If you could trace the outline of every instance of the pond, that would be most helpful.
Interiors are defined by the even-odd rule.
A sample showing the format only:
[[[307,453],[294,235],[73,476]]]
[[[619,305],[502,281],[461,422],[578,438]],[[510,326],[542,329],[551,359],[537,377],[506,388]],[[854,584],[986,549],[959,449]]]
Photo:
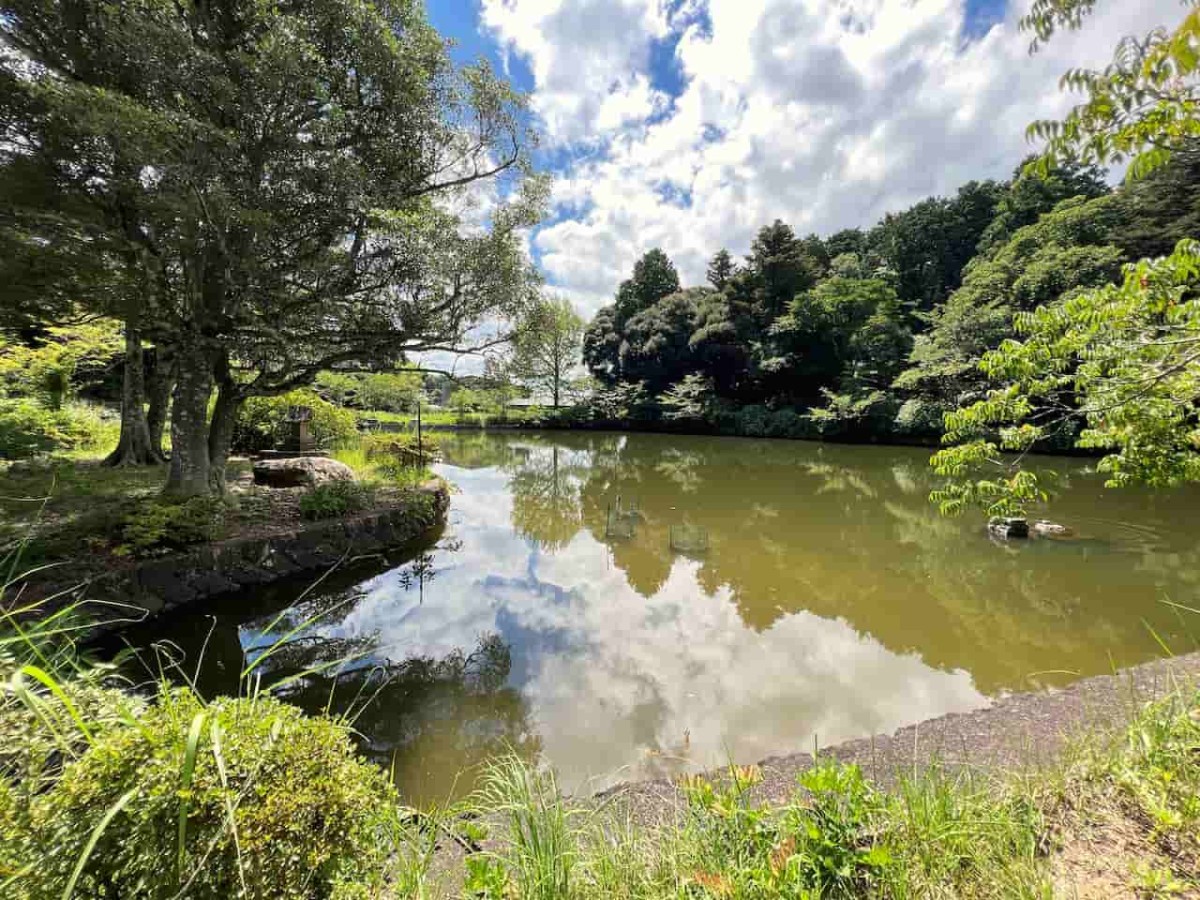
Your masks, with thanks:
[[[593,790],[620,781],[758,758],[887,731],[925,718],[979,708],[1001,693],[1067,682],[1196,646],[1200,618],[1170,603],[1200,608],[1199,492],[1106,491],[1081,459],[1040,459],[1036,465],[1059,481],[1051,516],[1075,530],[1071,539],[990,540],[979,516],[941,519],[926,498],[931,485],[925,450],[647,434],[462,432],[438,435],[445,456],[437,471],[456,486],[445,533],[401,559],[357,561],[317,583],[279,586],[214,604],[203,621],[195,610],[160,620],[136,640],[170,639],[206,691],[236,689],[238,672],[257,660],[256,671],[307,710],[333,709],[353,716],[364,751],[392,770],[400,788],[416,801],[443,800],[470,787],[473,767],[508,748],[554,766],[567,790]],[[287,646],[263,652],[281,636]]]

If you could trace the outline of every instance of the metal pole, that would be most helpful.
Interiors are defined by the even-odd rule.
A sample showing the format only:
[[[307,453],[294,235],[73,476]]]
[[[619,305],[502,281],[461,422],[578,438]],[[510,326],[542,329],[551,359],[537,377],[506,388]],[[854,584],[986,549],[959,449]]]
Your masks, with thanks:
[[[417,434],[419,465],[424,465],[422,444],[421,425],[421,402],[419,397],[417,403]]]

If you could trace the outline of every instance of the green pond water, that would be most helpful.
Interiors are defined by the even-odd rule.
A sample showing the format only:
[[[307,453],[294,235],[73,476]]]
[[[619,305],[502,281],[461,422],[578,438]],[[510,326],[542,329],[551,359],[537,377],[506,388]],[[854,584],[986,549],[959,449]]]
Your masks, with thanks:
[[[257,667],[265,680],[290,679],[280,692],[309,710],[330,708],[353,716],[364,752],[391,768],[401,789],[416,800],[442,799],[470,788],[477,764],[509,748],[554,766],[568,790],[598,789],[614,782],[763,757],[887,731],[933,716],[979,708],[1005,692],[1063,683],[1174,652],[1196,649],[1200,618],[1163,601],[1200,608],[1200,491],[1106,491],[1081,459],[1040,459],[1036,467],[1057,474],[1059,493],[1045,514],[1075,530],[1071,540],[990,540],[980,518],[941,519],[926,498],[932,484],[925,450],[663,435],[532,433],[443,433],[441,474],[456,486],[447,526],[437,539],[393,559],[358,561],[321,581],[277,586],[159,621],[137,639],[167,641],[207,692],[236,689],[237,673],[281,635],[293,636]]]

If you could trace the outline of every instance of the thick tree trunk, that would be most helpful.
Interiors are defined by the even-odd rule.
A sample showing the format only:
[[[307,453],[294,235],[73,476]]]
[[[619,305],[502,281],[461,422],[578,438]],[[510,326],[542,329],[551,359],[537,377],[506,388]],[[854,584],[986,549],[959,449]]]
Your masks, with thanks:
[[[146,415],[150,439],[153,447],[161,451],[175,373],[175,358],[173,348],[159,344],[155,349],[155,361],[147,388],[148,409]]]
[[[236,385],[230,380],[220,378],[217,397],[208,434],[208,449],[210,465],[210,486],[213,493],[223,495],[226,489],[226,465],[229,457],[235,422],[243,401],[236,389]]]
[[[144,352],[140,336],[136,328],[127,325],[125,336],[125,353],[122,394],[121,427],[118,445],[103,462],[108,466],[154,465],[165,462],[161,450],[161,438],[157,444],[153,440],[145,411],[146,389],[144,362]]]
[[[211,465],[209,451],[207,408],[213,387],[213,370],[211,357],[195,341],[181,343],[177,350],[177,365],[171,421],[172,451],[166,493],[180,497],[203,496],[211,493]]]

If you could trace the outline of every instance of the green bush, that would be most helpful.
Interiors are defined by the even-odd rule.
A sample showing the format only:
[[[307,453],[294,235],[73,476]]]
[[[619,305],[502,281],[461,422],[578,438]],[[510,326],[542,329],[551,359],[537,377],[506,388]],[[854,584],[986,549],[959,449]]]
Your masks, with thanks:
[[[66,760],[80,756],[88,747],[87,736],[75,726],[75,716],[86,723],[93,739],[128,724],[146,705],[141,698],[104,685],[95,672],[89,670],[86,677],[75,678],[64,683],[62,697],[47,692],[39,697],[36,708],[18,699],[15,690],[5,692],[0,698],[0,783],[8,780],[31,794],[39,793],[57,781]],[[0,669],[6,673],[15,672],[24,661],[0,650]],[[25,685],[32,679],[22,677]]]
[[[905,401],[900,407],[895,418],[895,426],[897,431],[903,434],[937,436],[943,432],[943,417],[945,413],[952,410],[952,405],[917,397]]]
[[[127,516],[121,531],[121,537],[126,547],[135,555],[151,555],[155,553],[181,549],[193,544],[216,540],[224,534],[227,509],[223,499],[216,497],[194,497],[181,502],[174,502],[167,499],[157,499],[141,504]]]
[[[84,861],[73,897],[136,899],[169,897],[344,898],[378,895],[398,799],[379,769],[355,757],[347,727],[326,718],[307,718],[297,709],[269,698],[221,699],[206,707],[186,690],[166,693],[132,725],[97,736],[88,750],[65,768],[57,784],[23,804],[6,783],[0,791],[0,862],[20,862],[26,874],[10,883],[8,897],[61,897],[80,859]]]
[[[333,481],[313,488],[300,497],[300,511],[303,519],[316,520],[339,517],[368,508],[373,503],[374,493],[371,487],[354,481]]]
[[[286,442],[292,425],[286,420],[289,408],[296,406],[307,406],[313,411],[308,430],[320,448],[331,448],[357,439],[356,417],[352,411],[333,405],[311,390],[297,390],[275,397],[252,397],[244,404],[235,425],[232,447],[235,452],[258,452],[276,447]]]
[[[0,458],[9,459],[28,458],[38,454],[61,450],[100,449],[110,442],[115,443],[119,424],[108,418],[96,407],[81,403],[72,403],[56,409],[49,408],[32,399],[0,399]]]

